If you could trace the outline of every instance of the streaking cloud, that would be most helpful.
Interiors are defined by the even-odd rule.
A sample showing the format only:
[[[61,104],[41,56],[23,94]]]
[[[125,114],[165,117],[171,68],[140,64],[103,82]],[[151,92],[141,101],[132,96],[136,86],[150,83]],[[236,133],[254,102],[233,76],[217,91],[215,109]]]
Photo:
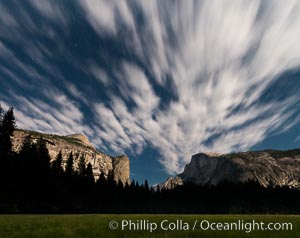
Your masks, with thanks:
[[[0,100],[10,104],[14,102],[25,107],[16,106],[21,120],[18,126],[58,133],[83,132],[101,149],[118,153],[125,152],[139,154],[148,146],[154,147],[161,155],[159,160],[169,174],[178,173],[189,160],[191,155],[200,151],[225,152],[248,149],[275,133],[281,133],[293,127],[299,120],[299,97],[296,90],[282,92],[283,96],[270,94],[269,90],[276,86],[285,74],[299,70],[300,62],[300,1],[113,1],[81,0],[78,4],[65,1],[31,1],[31,8],[19,9],[21,17],[15,19],[9,6],[0,6],[0,23],[4,26],[0,31],[0,78],[8,77],[11,81],[2,83],[7,89],[13,80],[16,85],[20,84],[20,75],[25,74],[29,79],[23,83],[32,82],[47,88],[38,95],[28,95],[20,96],[10,90],[11,99],[7,96],[1,96]],[[31,64],[16,56],[15,48],[8,44],[8,40],[16,43],[20,42],[20,47],[28,57],[38,59]],[[69,38],[73,31],[80,29],[81,24],[92,29],[78,41]],[[45,33],[45,37],[58,47],[54,51],[40,38],[35,38],[37,42],[33,44],[29,34]],[[41,24],[48,32],[39,32],[39,26],[32,19],[35,14],[41,14]],[[58,62],[63,59],[70,71],[74,72],[77,84]],[[299,89],[299,83],[285,90]],[[74,17],[82,17],[80,21],[72,22]],[[27,91],[34,90],[30,83]],[[83,75],[80,79],[75,73]],[[13,67],[6,65],[13,62]],[[53,25],[62,22],[61,26]]]

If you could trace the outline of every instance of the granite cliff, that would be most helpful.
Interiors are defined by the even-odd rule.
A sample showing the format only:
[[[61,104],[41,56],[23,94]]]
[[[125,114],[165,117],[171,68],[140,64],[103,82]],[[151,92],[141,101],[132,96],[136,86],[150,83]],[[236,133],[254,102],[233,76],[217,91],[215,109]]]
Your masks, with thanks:
[[[223,181],[242,182],[250,181],[255,181],[265,187],[272,186],[288,186],[288,187],[300,189],[300,149],[294,149],[296,150],[281,151],[271,150],[246,152],[227,154],[205,153],[200,153],[192,156],[190,163],[186,165],[183,172],[175,177],[171,177],[159,187],[170,189],[187,182],[205,185],[215,185]]]
[[[77,169],[77,165],[80,158],[83,154],[86,160],[86,164],[91,163],[93,169],[94,179],[100,178],[99,177],[102,172],[106,178],[111,170],[114,177],[115,181],[121,181],[124,185],[126,182],[130,182],[130,168],[129,161],[128,157],[124,155],[116,157],[113,157],[98,151],[95,148],[92,144],[84,135],[78,134],[63,136],[47,134],[42,133],[33,131],[22,130],[18,129],[17,131],[16,129],[12,138],[13,144],[13,150],[17,152],[20,150],[25,137],[29,136],[34,141],[41,137],[46,143],[52,162],[56,157],[60,150],[63,156],[63,166],[64,166],[71,151],[74,157],[74,168]]]

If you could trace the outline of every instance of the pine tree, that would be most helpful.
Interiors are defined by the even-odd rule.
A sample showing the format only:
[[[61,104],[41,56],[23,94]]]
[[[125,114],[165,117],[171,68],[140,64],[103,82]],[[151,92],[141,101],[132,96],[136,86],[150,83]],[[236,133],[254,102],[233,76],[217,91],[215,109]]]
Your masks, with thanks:
[[[84,177],[86,173],[86,170],[85,159],[84,155],[82,155],[79,160],[78,167],[78,175],[82,177]]]
[[[98,181],[97,179],[97,183],[104,184],[105,184],[106,180],[107,181],[103,172],[101,171],[100,170],[100,175]]]
[[[74,173],[73,165],[74,161],[73,157],[73,153],[71,152],[69,155],[66,166],[65,173],[67,176],[72,176]]]
[[[93,171],[91,163],[88,163],[86,170],[86,174],[87,182],[90,184],[94,184],[95,179],[94,181]]]
[[[3,111],[1,107],[0,114],[0,131],[0,145],[1,143],[0,152],[0,159],[7,158],[10,156],[10,153],[12,149],[12,145],[11,138],[10,138],[13,134],[14,131],[16,127],[16,124],[14,115],[14,111],[13,107],[10,107],[7,112],[3,115]]]
[[[131,190],[135,190],[135,182],[134,178],[131,182],[130,187]]]
[[[144,189],[147,191],[149,191],[149,185],[147,180],[146,178],[144,185]]]
[[[124,187],[127,191],[130,187],[130,185],[127,180]]]
[[[60,174],[62,174],[63,171],[62,164],[63,159],[61,150],[60,150],[55,160],[52,162],[51,167],[55,173]]]
[[[113,170],[110,170],[108,173],[107,179],[107,183],[109,187],[113,187],[112,188],[116,186],[116,181],[114,179],[114,175]]]
[[[2,132],[11,136],[12,136],[14,131],[16,127],[16,123],[14,115],[14,111],[13,107],[10,107],[6,113],[4,115],[2,121]]]
[[[100,175],[97,181],[96,182],[97,187],[98,191],[100,194],[104,191],[107,184],[107,180],[103,172],[103,171],[100,170]]]
[[[0,103],[0,184],[6,176],[5,170],[6,172],[7,168],[7,163],[2,159],[6,156],[4,154],[3,137],[2,129],[3,115],[3,111],[1,105]],[[0,187],[2,187],[1,184]]]
[[[43,172],[48,172],[50,168],[50,157],[49,152],[47,148],[45,140],[41,137],[40,137],[37,142],[36,147],[37,145],[37,164],[39,165],[39,169]]]
[[[3,141],[3,135],[2,131],[3,131],[2,127],[3,121],[3,113],[4,113],[2,108],[0,103],[0,159],[2,159],[4,151],[2,150],[4,149],[2,141]]]
[[[2,127],[3,115],[4,112],[0,103],[0,128],[3,128]],[[0,129],[0,134],[1,132],[1,130],[3,129]]]
[[[37,158],[36,158],[38,153],[36,144],[32,143],[32,139],[30,135],[27,135],[24,140],[21,148],[19,154],[19,160],[18,160],[20,167],[20,172],[19,170],[21,178],[23,176],[27,179],[34,177],[36,173],[39,169],[37,163]]]
[[[19,157],[24,161],[31,159],[32,159],[34,155],[33,154],[32,147],[31,136],[29,135],[25,137],[21,148],[19,153]]]

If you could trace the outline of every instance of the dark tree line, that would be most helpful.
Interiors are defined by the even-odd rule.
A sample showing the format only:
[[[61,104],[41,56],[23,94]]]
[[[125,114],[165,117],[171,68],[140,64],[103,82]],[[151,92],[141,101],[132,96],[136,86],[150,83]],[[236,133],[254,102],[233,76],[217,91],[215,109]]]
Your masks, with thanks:
[[[12,107],[8,109],[8,111],[4,113],[3,109],[2,108],[0,104],[0,160],[8,159],[11,155],[12,143],[10,137],[12,136],[16,126],[13,109]]]
[[[91,163],[87,165],[83,156],[79,158],[78,169],[74,170],[74,158],[71,151],[64,166],[62,152],[58,154],[56,159],[50,162],[50,156],[46,145],[46,141],[41,138],[34,140],[29,137],[25,138],[22,147],[18,153],[13,152],[11,137],[16,126],[14,115],[12,107],[6,113],[0,108],[0,213],[281,213],[285,214],[289,213],[300,214],[300,194],[299,190],[282,187],[273,187],[265,188],[254,182],[240,183],[223,182],[217,186],[200,186],[189,184],[179,186],[172,190],[155,190],[149,186],[147,180],[143,184],[133,181],[129,184],[124,184],[115,181],[111,171],[106,178],[102,173],[97,181],[94,180],[92,167]]]

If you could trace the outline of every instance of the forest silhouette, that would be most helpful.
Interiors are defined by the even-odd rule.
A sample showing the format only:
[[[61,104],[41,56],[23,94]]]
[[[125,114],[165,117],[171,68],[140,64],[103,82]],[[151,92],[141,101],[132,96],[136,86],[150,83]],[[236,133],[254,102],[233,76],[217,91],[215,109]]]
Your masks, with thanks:
[[[147,180],[141,184],[133,180],[129,183],[124,184],[114,180],[113,170],[106,178],[102,172],[96,182],[93,176],[92,165],[86,163],[83,155],[79,160],[78,168],[74,169],[74,159],[71,151],[64,169],[62,153],[58,154],[56,159],[50,162],[50,157],[45,140],[41,137],[34,141],[30,136],[26,137],[19,152],[12,151],[12,138],[16,125],[13,107],[4,112],[0,105],[0,213],[176,213],[197,214],[201,213],[210,214],[243,213],[280,214],[300,214],[300,191],[294,188],[270,186],[266,188],[253,181],[249,181],[245,183],[234,183],[225,181],[215,186],[198,185],[187,183],[170,190],[150,187]]]

